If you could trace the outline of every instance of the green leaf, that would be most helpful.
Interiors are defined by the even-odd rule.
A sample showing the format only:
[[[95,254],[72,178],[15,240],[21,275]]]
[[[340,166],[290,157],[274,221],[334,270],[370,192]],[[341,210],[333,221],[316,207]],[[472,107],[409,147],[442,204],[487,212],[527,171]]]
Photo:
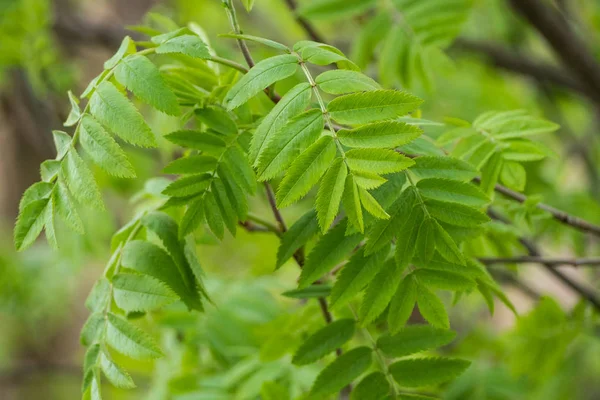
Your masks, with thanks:
[[[415,158],[415,165],[411,168],[411,172],[415,174],[419,179],[436,178],[449,179],[463,181],[467,182],[472,180],[477,175],[477,171],[467,162],[448,156],[441,157],[427,156]]]
[[[61,173],[70,191],[79,203],[97,208],[104,209],[102,197],[93,175],[87,166],[74,149],[68,152],[61,164]]]
[[[62,159],[65,155],[69,149],[71,144],[72,140],[71,136],[64,132],[63,131],[53,130],[52,133],[55,146],[57,153],[57,159]]]
[[[183,217],[180,223],[179,234],[180,237],[184,237],[189,234],[195,231],[200,224],[204,221],[204,211],[203,198],[199,198],[189,203],[189,204]]]
[[[322,111],[316,109],[312,109],[299,115],[292,119],[271,137],[258,160],[257,165],[257,170],[260,180],[268,180],[273,178],[288,167],[306,147],[315,142],[323,130],[324,123]]]
[[[357,185],[352,174],[349,174],[346,179],[344,191],[342,199],[345,211],[348,217],[349,225],[355,227],[360,233],[364,232],[364,222],[361,204]]]
[[[344,260],[348,253],[354,249],[361,242],[361,235],[357,234],[349,236],[344,235],[348,226],[345,222],[341,222],[333,228],[322,237],[311,251],[302,270],[299,281],[299,288],[304,288],[308,286],[335,267],[339,263]]]
[[[23,194],[19,203],[19,212],[21,212],[26,206],[35,201],[48,198],[51,194],[54,187],[54,185],[50,183],[46,182],[36,182],[29,187]]]
[[[212,179],[211,175],[207,174],[198,174],[196,175],[191,175],[179,178],[164,189],[162,193],[168,196],[180,197],[184,197],[201,193],[208,189]]]
[[[375,0],[314,0],[301,7],[298,11],[299,14],[305,17],[313,19],[321,19],[340,18],[361,13],[371,7],[375,2]]]
[[[133,381],[127,372],[125,371],[113,361],[105,351],[101,352],[99,357],[100,363],[101,368],[104,374],[113,385],[119,388],[126,389],[132,389],[136,387],[135,383]]]
[[[222,182],[229,200],[236,211],[238,220],[242,221],[246,220],[248,212],[248,200],[244,191],[241,186],[226,166],[222,164],[218,169],[218,174]]]
[[[283,235],[281,239],[281,243],[278,249],[276,269],[280,268],[297,250],[303,246],[314,236],[318,233],[319,229],[315,211],[313,210],[306,213],[291,226]]]
[[[145,275],[123,274],[118,274],[113,277],[113,295],[117,306],[127,312],[144,311],[150,311],[169,304],[179,299],[168,287],[153,277]]]
[[[255,0],[242,0],[242,2],[248,13],[249,12],[250,12],[254,6]]]
[[[358,71],[360,69],[351,61],[338,49],[333,46],[309,40],[304,40],[296,43],[293,47],[294,51],[301,55],[302,60],[311,64],[324,66],[335,63],[338,68]]]
[[[296,56],[287,54],[268,58],[258,63],[231,88],[225,97],[225,101],[228,105],[228,109],[232,110],[240,106],[259,93],[276,82],[286,78],[292,75],[296,72],[298,65],[298,60]]]
[[[465,261],[463,256],[453,239],[437,221],[433,220],[435,241],[435,246],[438,252],[447,260],[452,263],[459,264],[464,264]]]
[[[102,124],[125,141],[132,144],[143,147],[156,147],[157,145],[154,135],[149,127],[146,123],[141,115],[123,93],[122,93],[111,83],[107,81],[103,81],[96,89],[90,99],[89,105],[91,114]]]
[[[393,259],[389,259],[384,265],[381,270],[369,284],[366,290],[359,312],[359,316],[362,326],[366,326],[377,318],[383,312],[390,302],[402,279],[402,269],[397,265]]]
[[[119,48],[115,54],[109,59],[104,63],[104,68],[107,70],[114,68],[121,60],[126,54],[136,53],[136,47],[134,41],[127,35],[122,41]],[[86,97],[83,94],[82,97]]]
[[[390,217],[383,208],[371,194],[366,190],[360,187],[358,189],[360,199],[363,206],[370,214],[379,219],[389,219]]]
[[[94,312],[102,310],[105,307],[110,295],[110,283],[106,278],[102,278],[96,282],[93,287],[85,301],[85,306],[90,312]],[[120,256],[120,248],[118,254]]]
[[[83,395],[83,400],[102,400],[101,395],[101,386],[99,382],[99,375],[92,373],[90,375],[90,379],[89,383],[85,387],[85,391]]]
[[[368,124],[352,130],[341,129],[337,134],[341,143],[348,147],[367,148],[392,148],[403,145],[410,142],[422,134],[422,130],[417,126],[395,121],[385,121],[381,122]]]
[[[336,154],[336,147],[333,138],[329,136],[322,137],[301,154],[292,164],[280,184],[277,193],[277,206],[282,208],[290,205],[307,194],[310,189],[316,184],[327,169]]]
[[[197,35],[185,35],[177,36],[162,42],[156,49],[156,54],[173,54],[171,53],[181,54],[195,58],[204,59],[210,59],[211,56],[207,46]]]
[[[435,385],[446,382],[455,378],[464,372],[469,366],[471,362],[459,359],[437,358],[418,358],[398,361],[389,366],[389,371],[399,385],[406,387],[418,387]]]
[[[449,329],[450,326],[447,313],[443,304],[437,295],[425,286],[419,285],[417,293],[417,305],[422,316],[433,326],[444,329]]]
[[[97,312],[90,315],[83,327],[80,336],[80,341],[84,346],[88,346],[97,341],[104,330],[105,318],[104,314],[101,312]]]
[[[68,189],[62,179],[58,179],[52,194],[52,200],[54,204],[54,209],[59,216],[66,222],[68,226],[76,232],[82,234],[84,233],[84,226],[77,212],[75,202],[74,202]]]
[[[148,58],[137,54],[125,57],[114,70],[114,75],[118,82],[123,85],[142,101],[163,112],[169,115],[179,115],[181,111],[176,97],[167,85],[156,66],[148,59]]]
[[[405,224],[413,209],[415,198],[415,194],[414,190],[404,190],[395,202],[390,206],[388,212],[391,218],[378,221],[372,226],[366,235],[368,239],[365,247],[367,255],[375,251],[390,243],[395,233]]]
[[[391,119],[402,116],[416,109],[423,102],[418,98],[405,92],[392,90],[375,90],[377,91],[363,92],[351,94],[338,97],[329,103],[328,108],[332,118],[338,122],[344,124],[363,124],[385,119]]]
[[[322,179],[316,199],[316,207],[319,224],[323,233],[327,231],[337,215],[344,190],[345,183],[348,172],[346,164],[342,158],[337,158],[332,164]]]
[[[295,86],[287,92],[263,120],[257,128],[252,138],[250,153],[250,157],[256,164],[265,148],[270,141],[272,136],[278,132],[287,122],[290,118],[302,112],[309,104],[312,91],[311,85],[305,82]]]
[[[474,227],[490,221],[490,218],[483,212],[472,207],[457,203],[450,203],[442,201],[432,200],[426,200],[425,204],[430,215],[436,219],[445,223],[457,226],[466,227]]]
[[[357,71],[337,69],[324,72],[317,77],[315,81],[321,90],[327,93],[337,95],[356,92],[371,91],[380,89],[380,85],[375,81],[369,77]]]
[[[162,357],[163,355],[155,341],[147,334],[124,319],[112,313],[108,313],[106,316],[108,322],[106,330],[106,342],[117,351],[127,356],[137,359],[150,359]]]
[[[264,382],[261,388],[260,397],[263,400],[290,400],[291,398],[289,392],[289,388],[280,383],[272,382],[266,381],[268,382]]]
[[[352,58],[362,69],[366,69],[373,59],[374,52],[378,45],[389,31],[392,24],[392,19],[390,13],[384,12],[378,12],[362,24],[359,31],[356,36],[352,48]]]
[[[233,173],[233,176],[237,183],[249,194],[254,194],[257,186],[255,173],[250,164],[246,153],[242,151],[239,146],[230,146],[224,155],[224,159]]]
[[[92,159],[97,164],[106,171],[111,174],[119,177],[132,178],[136,177],[135,171],[124,152],[110,135],[106,132],[102,126],[89,115],[84,115],[80,124],[80,142],[82,146]]]
[[[310,396],[314,398],[319,398],[337,392],[350,383],[370,367],[372,363],[372,350],[367,347],[358,347],[343,354],[325,368],[317,377],[311,389]]]
[[[189,33],[190,29],[186,27],[177,27],[176,23],[167,17],[162,16],[155,13],[150,13],[150,17],[158,24],[165,26],[161,30],[149,28],[141,28],[145,34],[151,37],[151,42],[158,45],[170,39]],[[160,33],[165,30],[168,31],[164,33]]]
[[[286,297],[298,299],[304,299],[324,297],[328,297],[331,293],[331,286],[322,284],[316,284],[303,289],[299,289],[283,292],[282,295]]]
[[[392,299],[388,313],[388,324],[390,333],[393,334],[397,333],[406,323],[412,314],[417,298],[417,284],[412,274],[410,274],[404,278],[398,287]]]
[[[100,352],[100,344],[96,343],[88,347],[84,356],[84,364],[83,368],[84,372],[84,376],[91,368],[96,367],[97,362]]]
[[[297,350],[294,355],[292,362],[296,365],[303,365],[310,364],[316,361],[339,348],[353,337],[355,329],[355,321],[352,319],[340,319],[328,324],[307,338]]]
[[[289,53],[290,49],[285,45],[275,41],[268,39],[251,35],[243,34],[228,33],[226,34],[222,34],[218,36],[222,37],[231,38],[244,40],[259,43],[272,48]],[[242,0],[247,1],[249,0]]]
[[[201,310],[202,308],[198,294],[193,287],[191,287],[185,282],[187,277],[183,277],[176,264],[169,254],[161,248],[149,242],[139,240],[135,240],[127,243],[123,249],[121,262],[124,267],[132,269],[142,274],[148,275],[156,279],[165,284],[183,300],[189,308]]]
[[[236,123],[228,112],[223,108],[215,106],[206,106],[202,108],[195,109],[194,114],[198,119],[208,127],[213,130],[224,135],[234,135],[238,134],[238,131]]]
[[[173,143],[187,148],[199,150],[216,157],[220,156],[226,148],[226,143],[221,138],[216,135],[206,132],[190,130],[179,130],[165,135],[165,139]]]
[[[419,268],[413,272],[414,277],[417,278],[420,283],[431,288],[458,291],[467,291],[475,288],[475,281],[463,275],[454,272],[423,268]]]
[[[386,174],[400,172],[415,164],[413,160],[392,150],[386,149],[354,149],[346,152],[347,161],[349,168],[353,171],[381,174]]]
[[[44,182],[49,182],[53,180],[56,176],[60,170],[61,162],[57,160],[47,160],[42,162],[40,166],[40,173],[41,177]]]
[[[426,216],[420,225],[416,239],[416,253],[424,262],[428,262],[433,255],[435,249],[436,227],[434,223],[435,221],[430,216]]]
[[[500,178],[503,184],[512,189],[518,191],[522,191],[525,189],[526,181],[526,172],[523,166],[517,162],[511,161],[507,161],[503,163],[503,165],[500,174]]]
[[[217,166],[217,159],[211,156],[201,155],[191,155],[193,156],[183,157],[173,161],[166,166],[163,170],[163,173],[170,174],[199,174],[213,172]]]
[[[406,356],[447,345],[456,337],[456,332],[449,330],[440,329],[427,325],[408,325],[401,329],[394,335],[387,334],[379,337],[377,341],[377,348],[388,356],[393,358]]]
[[[384,374],[380,372],[373,372],[362,379],[351,392],[350,400],[384,400],[390,392],[389,382]]]
[[[215,235],[218,239],[223,239],[224,235],[224,225],[220,210],[216,200],[212,192],[206,192],[204,199],[204,213],[208,224],[210,229]]]
[[[384,184],[388,180],[374,173],[355,171],[353,174],[354,179],[358,187],[368,190],[376,189],[377,188]]]
[[[384,86],[393,86],[404,71],[408,71],[410,68],[409,62],[403,62],[405,50],[409,45],[406,43],[411,40],[405,30],[405,24],[395,24],[381,37],[382,41],[379,53],[378,68],[379,75],[378,78]]]
[[[389,246],[375,253],[365,257],[364,248],[359,249],[350,259],[348,263],[344,266],[338,276],[331,293],[331,300],[330,304],[332,308],[339,308],[346,304],[357,294],[372,281],[382,268],[385,260],[389,252]]]
[[[464,204],[476,207],[480,207],[484,206],[490,202],[489,198],[475,186],[469,183],[462,182],[445,179],[432,178],[422,180],[417,183],[417,187],[422,195],[427,198],[437,200]]]
[[[142,223],[147,228],[156,234],[175,262],[186,285],[189,289],[193,290],[194,286],[194,275],[190,268],[189,264],[184,253],[184,242],[179,239],[177,223],[172,217],[162,212],[153,211],[145,215],[142,219]]]
[[[51,248],[57,250],[59,246],[58,245],[55,228],[55,213],[53,203],[51,199],[45,209],[43,217],[44,221],[45,230],[45,234],[47,241]]]
[[[213,180],[211,187],[211,192],[214,196],[224,222],[226,227],[230,232],[235,237],[238,220],[237,219],[237,214],[235,210],[231,204],[228,197],[224,186],[220,179]]]
[[[414,207],[406,220],[396,232],[396,244],[395,259],[397,264],[404,269],[410,264],[420,243],[421,228],[423,225],[424,217],[423,212],[420,208]],[[431,251],[430,244],[426,244],[424,247],[427,251]],[[418,246],[414,246],[416,242]]]
[[[492,129],[492,136],[498,140],[503,140],[523,137],[553,132],[559,129],[560,126],[552,122],[545,120],[527,116],[525,117],[515,118],[499,124]]]

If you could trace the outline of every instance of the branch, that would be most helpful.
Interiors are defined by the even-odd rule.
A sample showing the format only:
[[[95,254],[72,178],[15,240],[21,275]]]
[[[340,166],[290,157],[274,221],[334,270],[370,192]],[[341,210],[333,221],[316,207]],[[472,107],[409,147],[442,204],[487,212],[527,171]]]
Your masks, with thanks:
[[[267,197],[273,214],[279,225],[277,232],[281,235],[287,231],[287,226],[281,213],[277,207],[275,197],[269,182],[264,182]],[[234,7],[230,0],[223,0],[230,22],[235,33],[241,34]],[[328,302],[324,297],[320,297],[318,300],[324,319],[328,325],[334,320],[328,306]],[[249,50],[245,42],[238,39],[238,44],[250,69],[255,65]],[[299,267],[303,269],[304,263],[303,249],[301,247],[293,256]],[[276,95],[272,99],[276,104],[281,98]],[[339,357],[342,353],[341,347],[335,350]],[[346,398],[345,390],[342,390],[341,397]],[[270,227],[263,224],[263,228],[271,230]],[[245,222],[242,226],[246,227],[249,222]]]
[[[516,264],[534,263],[543,264],[554,267],[565,265],[576,267],[587,266],[600,266],[600,257],[592,258],[547,258],[536,256],[516,256],[518,257],[483,258],[479,258],[479,261],[487,265],[507,263],[518,263]]]
[[[560,14],[539,0],[508,0],[512,7],[532,25],[545,39],[566,67],[570,69],[574,76],[588,87],[595,101],[600,103],[600,65],[585,44]]]
[[[479,54],[485,58],[493,65],[499,68],[526,76],[542,83],[550,83],[577,92],[586,96],[593,100],[598,100],[589,86],[582,84],[579,80],[575,79],[559,67],[538,61],[521,54],[517,54],[512,50],[508,49],[497,43],[480,41],[464,38],[458,38],[453,45],[455,49]]]
[[[590,222],[574,216],[548,205],[543,203],[538,203],[537,208],[545,211],[551,214],[554,219],[562,223],[570,226],[581,231],[590,233],[597,236],[600,236],[600,226],[594,224]],[[523,203],[527,200],[526,196],[496,183],[495,191],[521,203]],[[480,182],[480,178],[475,178],[473,181]]]
[[[586,287],[585,287],[574,281],[563,273],[555,268],[555,266],[551,264],[541,263],[549,273],[569,287],[574,291],[591,303],[594,308],[598,311],[600,311],[600,300],[594,292]],[[536,244],[532,241],[526,238],[520,237],[519,241],[526,249],[530,256],[535,257],[541,257],[541,253]],[[487,210],[491,218],[502,222],[506,224],[510,223],[507,219],[498,214],[491,209]]]
[[[294,15],[295,19],[300,26],[304,29],[309,37],[313,40],[317,42],[324,43],[325,41],[323,37],[319,34],[311,23],[306,19],[302,16],[298,15],[296,11],[298,7],[296,1],[297,0],[285,0],[288,7]]]

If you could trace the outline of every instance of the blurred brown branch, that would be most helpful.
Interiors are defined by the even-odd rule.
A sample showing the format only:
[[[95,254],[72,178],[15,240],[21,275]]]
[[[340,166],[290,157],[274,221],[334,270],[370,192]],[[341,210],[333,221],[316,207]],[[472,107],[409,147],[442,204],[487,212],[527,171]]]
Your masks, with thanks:
[[[538,256],[519,256],[517,257],[479,258],[479,261],[487,265],[509,263],[523,264],[532,263],[542,264],[555,267],[564,265],[576,267],[587,266],[594,266],[592,267],[600,266],[600,257],[592,258],[546,258]]]

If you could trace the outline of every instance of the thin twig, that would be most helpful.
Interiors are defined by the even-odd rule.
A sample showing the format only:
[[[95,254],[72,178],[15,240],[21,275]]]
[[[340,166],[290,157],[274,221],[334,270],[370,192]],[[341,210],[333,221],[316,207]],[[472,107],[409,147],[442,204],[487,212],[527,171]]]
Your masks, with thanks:
[[[600,226],[594,224],[590,222],[574,216],[563,211],[543,203],[538,203],[537,208],[550,213],[555,220],[575,228],[581,231],[590,233],[600,237]],[[523,203],[527,200],[527,196],[496,183],[495,191],[516,201]],[[480,178],[475,178],[473,181],[480,182]]]
[[[543,265],[548,272],[580,295],[593,305],[596,310],[600,311],[600,300],[594,292],[586,287],[581,285],[573,280],[557,269],[551,264],[547,264],[543,263]],[[519,241],[526,249],[530,256],[535,257],[541,257],[541,253],[536,244],[532,241],[526,238],[520,237]],[[493,209],[488,209],[489,217],[507,224],[511,223],[507,219],[496,213]]]
[[[480,55],[489,61],[489,63],[499,68],[531,78],[542,83],[548,83],[580,93],[594,100],[594,94],[588,86],[573,78],[568,72],[557,66],[537,60],[531,58],[524,54],[515,53],[515,51],[504,47],[501,44],[465,38],[458,38],[454,43],[452,47],[459,51],[464,51]]]
[[[269,183],[265,182],[265,188],[267,197],[273,214],[279,225],[278,233],[281,235],[287,231],[287,226],[283,217],[280,211],[277,207],[275,197],[272,189]],[[235,9],[230,0],[223,0],[223,3],[229,17],[234,33],[241,34],[241,30],[235,13]],[[321,297],[318,300],[324,320],[329,324],[333,321],[333,317],[329,309],[328,303],[325,298]],[[243,54],[247,64],[251,68],[255,65],[249,50],[244,41],[238,39],[238,44]],[[304,263],[303,249],[302,248],[295,252],[293,256],[299,267],[303,269]],[[271,98],[276,104],[281,98],[272,92]],[[339,357],[343,351],[339,348],[336,352]],[[345,398],[345,393],[340,396]],[[270,227],[262,225],[267,229]]]
[[[594,56],[585,43],[561,15],[561,14],[544,2],[537,0],[508,0],[514,9],[530,23],[545,39],[565,66],[569,69],[577,80],[588,86],[594,99],[600,105],[600,64],[596,61]]]
[[[488,258],[489,257],[479,258],[479,261],[487,265],[508,263],[523,264],[530,263],[543,264],[554,267],[563,265],[576,267],[585,266],[600,266],[600,257],[592,258],[548,258],[536,256],[519,256],[515,257],[510,257]]]
[[[280,231],[283,233],[287,231],[287,226],[280,211],[277,207],[275,196],[273,190],[271,186],[267,181],[264,184],[267,197],[273,214],[277,222],[278,222]]]
[[[317,42],[324,43],[325,41],[321,35],[317,31],[313,25],[306,19],[297,13],[297,5],[296,0],[285,0],[288,7],[294,15],[295,19],[299,25],[301,25],[311,39]]]
[[[231,0],[222,0],[225,9],[227,14],[232,28],[235,34],[243,34],[238,21],[236,13],[235,8]],[[249,68],[255,67],[255,63],[252,57],[249,49],[245,41],[241,39],[236,39],[237,43]],[[276,103],[282,98],[269,88],[267,88],[263,91]]]

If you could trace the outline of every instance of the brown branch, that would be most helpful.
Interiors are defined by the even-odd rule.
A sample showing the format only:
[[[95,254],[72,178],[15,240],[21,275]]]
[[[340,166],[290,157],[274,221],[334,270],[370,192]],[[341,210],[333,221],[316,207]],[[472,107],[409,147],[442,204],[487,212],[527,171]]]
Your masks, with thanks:
[[[554,267],[565,265],[574,267],[589,266],[600,266],[600,257],[592,258],[547,258],[536,256],[516,256],[518,257],[479,258],[479,261],[487,265],[507,263],[514,263],[518,264],[531,263],[543,264]]]
[[[571,71],[576,79],[588,86],[591,94],[596,102],[600,102],[600,66],[584,42],[574,31],[562,15],[539,0],[508,0],[514,10],[527,20],[545,39],[565,66]]]
[[[273,190],[271,186],[267,181],[264,184],[267,197],[273,214],[275,218],[279,225],[281,232],[287,232],[287,226],[279,209],[277,208],[275,196]]]
[[[285,0],[288,7],[294,15],[295,19],[299,25],[303,28],[309,37],[313,40],[317,42],[324,43],[325,41],[323,37],[317,32],[315,28],[308,20],[301,16],[297,12],[297,8],[298,8],[296,0]]]
[[[267,197],[273,214],[279,225],[281,235],[287,231],[287,226],[283,217],[280,211],[277,207],[275,197],[272,189],[269,183],[265,182],[265,188]],[[242,33],[239,26],[233,5],[230,0],[222,0],[235,33],[240,34]],[[324,297],[320,297],[318,300],[324,320],[329,324],[334,320],[329,309],[328,302]],[[251,68],[255,65],[249,50],[245,42],[238,39],[238,44],[243,54],[247,64]],[[295,252],[293,257],[300,268],[302,269],[304,265],[303,249],[302,248]],[[274,96],[271,97],[276,104],[282,99],[273,92],[271,92]],[[342,353],[341,347],[335,350],[339,357]],[[341,397],[346,397],[345,392],[341,391]]]
[[[600,236],[600,226],[594,224],[590,222],[574,216],[563,211],[543,203],[538,203],[537,208],[550,213],[554,219],[562,223],[570,226],[581,231],[590,233],[597,236]],[[523,203],[527,200],[527,196],[496,183],[495,191],[516,201]],[[480,178],[475,178],[473,181],[480,182]]]
[[[578,294],[592,304],[597,311],[600,311],[600,299],[598,298],[596,293],[588,288],[576,282],[550,264],[543,263],[542,264],[549,273],[569,287]],[[541,253],[536,244],[532,241],[526,238],[520,237],[519,241],[526,249],[530,256],[535,257],[541,257]],[[511,222],[491,209],[487,211],[491,218],[507,224]]]
[[[453,48],[459,51],[464,51],[474,53],[484,57],[493,65],[504,70],[523,75],[542,83],[549,83],[584,95],[594,100],[598,100],[588,86],[583,84],[577,79],[575,79],[559,67],[532,59],[525,55],[516,53],[512,49],[505,48],[501,45],[496,43],[474,40],[466,38],[458,38],[453,45]]]

